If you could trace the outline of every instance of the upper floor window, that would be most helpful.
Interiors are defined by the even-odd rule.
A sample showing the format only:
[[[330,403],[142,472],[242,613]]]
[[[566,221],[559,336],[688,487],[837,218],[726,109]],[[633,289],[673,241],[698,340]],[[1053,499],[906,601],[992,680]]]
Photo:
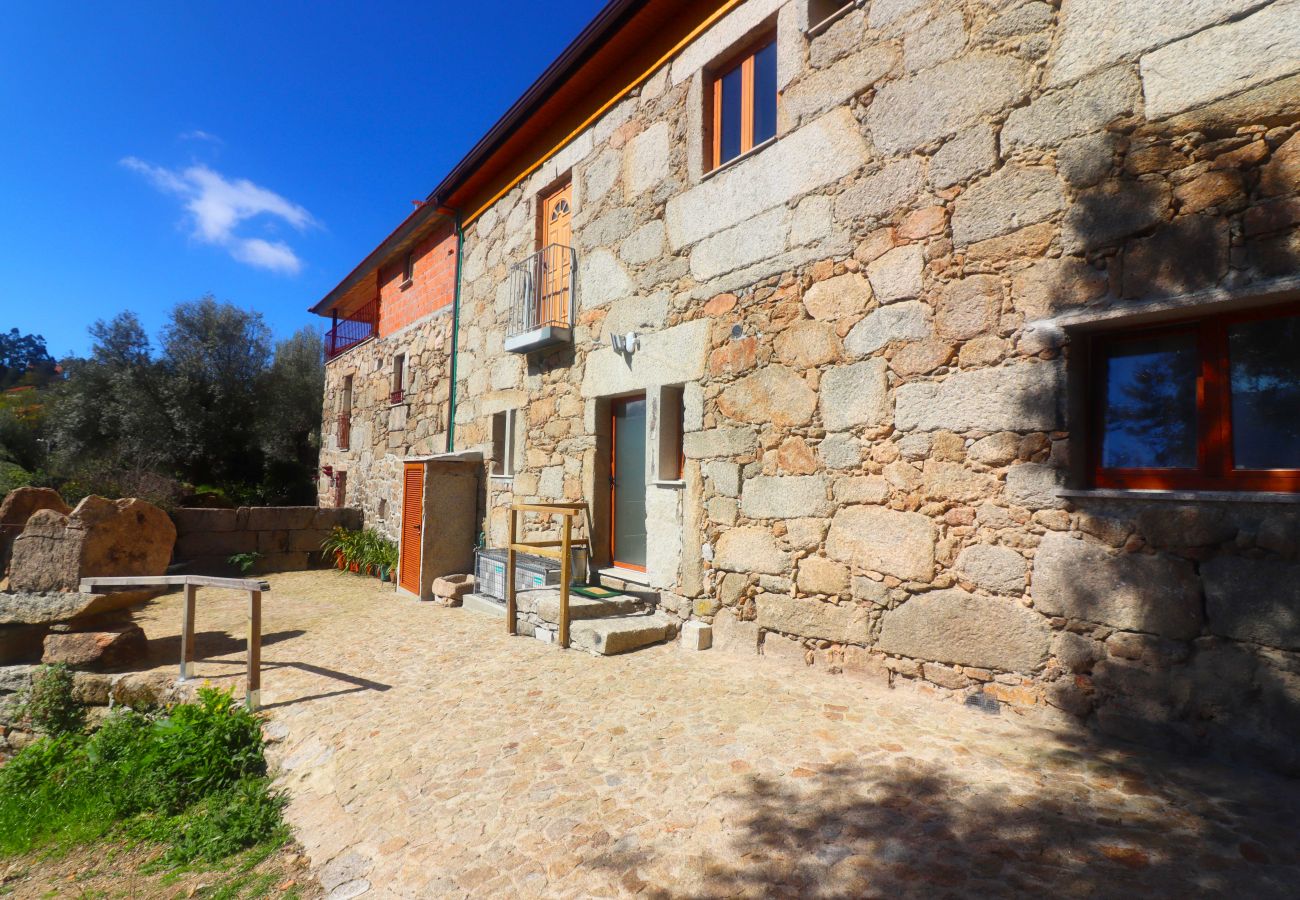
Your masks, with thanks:
[[[807,30],[811,32],[815,31],[839,17],[842,12],[850,7],[857,5],[855,0],[808,0],[807,7]]]
[[[510,409],[495,413],[492,417],[492,442],[491,446],[492,460],[490,475],[497,477],[510,478],[515,474],[516,439],[516,410]]]
[[[406,383],[405,354],[397,354],[393,360],[391,393],[390,394],[390,402],[399,403],[403,402]]]
[[[1300,304],[1210,317],[1201,320],[1095,337],[1092,341],[1093,399],[1092,471],[1096,486],[1143,489],[1202,489],[1300,492]]]
[[[404,287],[408,286],[412,283],[413,279],[415,263],[415,256],[414,252],[410,252],[405,257],[403,265],[403,275],[400,287]]]
[[[776,37],[770,33],[714,75],[712,85],[712,147],[710,168],[716,168],[774,137],[777,130],[777,76]]]

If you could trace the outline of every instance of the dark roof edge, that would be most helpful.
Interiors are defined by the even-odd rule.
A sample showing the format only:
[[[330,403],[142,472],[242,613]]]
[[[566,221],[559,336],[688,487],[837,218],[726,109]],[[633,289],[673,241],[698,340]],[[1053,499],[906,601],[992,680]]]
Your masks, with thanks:
[[[382,262],[385,257],[434,215],[448,211],[440,204],[501,145],[513,130],[550,96],[574,68],[584,62],[606,37],[620,27],[630,15],[646,4],[649,0],[611,0],[469,151],[430,193],[425,204],[413,212],[333,289],[308,310],[324,316],[330,305],[339,299]]]
[[[573,68],[581,64],[611,32],[616,31],[630,15],[646,4],[647,0],[611,0],[457,164],[427,197],[431,203],[441,202],[500,145],[519,124],[556,89]]]

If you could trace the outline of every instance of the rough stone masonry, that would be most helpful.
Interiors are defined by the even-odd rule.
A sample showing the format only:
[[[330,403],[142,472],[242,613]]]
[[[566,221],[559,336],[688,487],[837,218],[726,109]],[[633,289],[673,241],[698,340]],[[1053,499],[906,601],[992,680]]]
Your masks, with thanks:
[[[645,390],[655,418],[665,387],[683,391],[685,477],[647,470],[648,577],[662,610],[714,624],[718,644],[816,670],[927,680],[937,691],[972,692],[1085,718],[1122,737],[1210,748],[1300,773],[1300,507],[1280,497],[1154,499],[1061,489],[1086,488],[1077,327],[1292,297],[1300,284],[1300,3],[1295,0],[1065,0],[1061,2],[869,0],[810,30],[805,0],[752,0],[735,8],[466,228],[457,393],[457,449],[491,450],[491,414],[519,409],[522,439],[514,479],[491,481],[481,530],[500,547],[511,500],[589,500],[599,548],[609,397]],[[368,395],[349,450],[325,458],[365,473],[354,502],[395,534],[402,460],[445,432],[447,316],[331,362],[326,410],[348,371]],[[534,251],[537,194],[567,172],[572,175],[579,314],[573,347],[525,358],[502,350],[510,304],[507,269]],[[705,177],[703,93],[708,65],[768,24],[776,30],[781,121],[776,142]],[[408,411],[388,408],[382,382],[393,354],[406,353],[424,382]],[[608,334],[639,331],[642,346],[629,361],[609,348]]]

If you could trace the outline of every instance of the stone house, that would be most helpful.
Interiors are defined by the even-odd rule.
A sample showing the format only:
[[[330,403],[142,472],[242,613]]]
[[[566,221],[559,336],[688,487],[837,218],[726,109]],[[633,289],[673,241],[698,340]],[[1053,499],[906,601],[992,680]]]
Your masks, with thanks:
[[[595,575],[646,595],[663,614],[712,623],[717,644],[810,670],[891,678],[1087,718],[1111,734],[1213,748],[1300,772],[1300,52],[1298,0],[1058,0],[712,0],[614,0],[389,238],[313,309],[331,317],[321,503],[353,506],[403,542],[404,587],[425,594],[432,575],[465,570],[474,540],[503,546],[511,501],[586,501]]]

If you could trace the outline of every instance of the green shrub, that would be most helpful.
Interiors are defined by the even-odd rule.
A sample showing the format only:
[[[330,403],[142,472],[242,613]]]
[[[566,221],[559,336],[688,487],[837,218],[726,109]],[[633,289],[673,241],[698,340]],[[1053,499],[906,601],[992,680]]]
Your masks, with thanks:
[[[241,573],[245,575],[249,574],[258,561],[263,558],[263,554],[255,551],[242,553],[234,554],[227,558],[228,563],[238,568]]]
[[[76,844],[94,841],[119,829],[136,836],[170,844],[166,857],[170,861],[211,860],[265,841],[282,842],[286,834],[279,815],[285,801],[271,790],[266,768],[259,720],[225,692],[201,688],[198,703],[177,705],[168,714],[146,714],[129,710],[114,712],[93,735],[62,733],[39,740],[20,751],[0,771],[0,853],[23,853],[45,844]]]
[[[44,666],[34,675],[32,684],[21,702],[19,713],[27,718],[35,730],[54,735],[79,732],[85,727],[85,708],[73,699],[73,672],[66,664],[57,663]]]

